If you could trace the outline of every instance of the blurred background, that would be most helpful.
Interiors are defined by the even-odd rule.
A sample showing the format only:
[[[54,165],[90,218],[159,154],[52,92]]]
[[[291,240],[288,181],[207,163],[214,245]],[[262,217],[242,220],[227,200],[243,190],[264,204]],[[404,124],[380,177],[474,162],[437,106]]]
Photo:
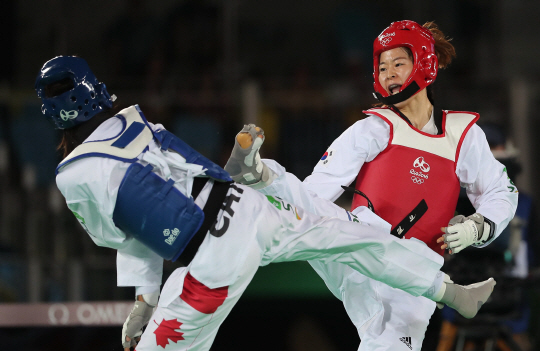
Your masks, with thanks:
[[[540,2],[536,0],[391,0],[387,1],[335,0],[116,0],[73,1],[3,0],[0,5],[0,168],[0,303],[41,303],[87,301],[124,301],[133,299],[134,289],[116,288],[115,251],[96,247],[66,207],[54,184],[54,170],[61,157],[55,150],[60,135],[40,114],[40,102],[33,89],[34,80],[44,62],[57,55],[78,55],[86,59],[100,81],[126,105],[138,103],[150,121],[160,123],[220,165],[226,164],[235,136],[245,122],[263,126],[267,137],[261,156],[275,159],[303,180],[332,141],[356,121],[364,117],[362,112],[377,101],[372,97],[372,40],[393,21],[408,19],[422,23],[435,21],[456,47],[457,58],[446,71],[440,71],[434,87],[436,108],[480,112],[482,122],[495,125],[504,138],[502,145],[512,150],[511,159],[520,166],[513,180],[531,202],[514,231],[527,244],[526,265],[518,275],[507,274],[515,280],[509,292],[517,301],[502,311],[496,309],[481,322],[502,334],[477,331],[478,346],[464,340],[461,350],[485,349],[488,338],[495,340],[494,350],[512,350],[502,340],[506,334],[526,338],[520,348],[540,351],[537,295],[535,249],[540,238],[532,221],[540,214],[534,205],[540,195],[536,181],[540,166],[540,119],[537,115],[540,108],[540,43],[537,33]],[[359,339],[340,302],[332,296],[306,262],[263,267],[218,334],[213,350],[357,350]],[[5,350],[121,350],[120,327],[28,327],[3,324],[0,333]],[[456,329],[448,338],[452,349],[474,329],[436,311],[426,337],[424,350],[446,350],[439,345],[441,325],[450,320]],[[480,265],[502,272],[515,268],[517,260],[509,239]],[[514,317],[524,321],[520,328],[505,327],[500,322]],[[165,277],[176,267],[167,263]],[[343,198],[341,202],[346,208],[351,199]],[[460,281],[459,269],[453,280]]]

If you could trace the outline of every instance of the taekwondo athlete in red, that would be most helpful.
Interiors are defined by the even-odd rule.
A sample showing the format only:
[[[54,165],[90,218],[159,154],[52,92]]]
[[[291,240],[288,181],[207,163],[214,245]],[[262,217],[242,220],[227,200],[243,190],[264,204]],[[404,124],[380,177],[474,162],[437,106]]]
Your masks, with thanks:
[[[273,160],[259,161],[258,152],[261,142],[255,142],[250,152],[254,157],[255,169],[248,164],[241,167],[233,167],[242,162],[234,150],[226,169],[235,180],[252,186],[265,194],[278,194],[286,200],[322,215],[309,202],[318,197],[334,201],[342,194],[344,188],[357,179],[355,193],[351,212],[364,222],[374,221],[368,207],[384,222],[388,231],[397,237],[422,241],[440,255],[447,248],[454,254],[471,245],[478,247],[486,246],[497,237],[513,217],[517,203],[517,192],[506,174],[504,166],[493,158],[482,130],[475,124],[479,114],[468,112],[442,111],[434,108],[431,87],[440,68],[445,68],[456,54],[453,47],[433,22],[423,26],[411,21],[392,22],[374,41],[374,78],[375,93],[383,106],[366,111],[367,118],[358,121],[333,142],[310,176],[301,183]],[[423,297],[414,297],[362,276],[339,264],[325,263],[309,262],[334,294],[341,299],[361,338],[360,350],[420,350],[435,303]],[[453,217],[460,187],[464,187],[477,212],[468,218]],[[241,132],[256,134],[249,126]]]
[[[137,346],[137,351],[172,350],[209,350],[220,326],[245,290],[259,266],[277,262],[304,260],[338,261],[368,276],[419,296],[424,294],[456,309],[466,317],[472,317],[489,296],[495,284],[494,279],[469,287],[439,282],[442,258],[419,242],[397,239],[372,226],[339,220],[334,213],[343,210],[323,198],[319,203],[326,217],[313,214],[280,199],[265,196],[243,185],[233,183],[228,173],[161,126],[149,123],[138,105],[120,108],[81,57],[59,56],[46,62],[36,80],[35,88],[43,103],[42,113],[64,131],[61,146],[65,157],[57,168],[56,182],[69,208],[97,245],[117,250],[117,285],[134,287],[137,300],[122,329],[122,343],[125,351],[131,348],[144,325],[148,324]],[[179,262],[181,266],[171,273],[161,291],[163,259]],[[406,263],[393,260],[393,255],[406,257]],[[436,296],[431,293],[432,288],[443,293]]]

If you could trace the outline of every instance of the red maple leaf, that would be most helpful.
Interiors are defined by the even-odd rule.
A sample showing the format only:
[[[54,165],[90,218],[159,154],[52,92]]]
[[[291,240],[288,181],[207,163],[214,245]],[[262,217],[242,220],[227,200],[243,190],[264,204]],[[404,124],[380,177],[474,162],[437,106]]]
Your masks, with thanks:
[[[170,320],[164,320],[159,324],[157,328],[154,332],[156,335],[156,342],[158,346],[165,348],[169,343],[169,338],[173,342],[177,342],[184,339],[183,337],[183,333],[175,330],[176,329],[180,329],[182,323],[175,319]],[[154,323],[156,323],[154,319]]]

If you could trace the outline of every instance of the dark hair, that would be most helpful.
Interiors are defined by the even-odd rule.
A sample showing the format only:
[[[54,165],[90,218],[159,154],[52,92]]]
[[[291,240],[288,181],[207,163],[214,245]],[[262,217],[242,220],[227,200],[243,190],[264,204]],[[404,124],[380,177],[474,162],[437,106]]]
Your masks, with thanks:
[[[101,123],[117,114],[123,107],[120,107],[118,103],[114,103],[112,107],[97,114],[89,120],[74,127],[68,129],[64,129],[62,135],[62,139],[56,150],[62,151],[62,158],[66,157],[90,135]]]
[[[433,36],[435,40],[435,52],[439,62],[439,68],[442,69],[446,68],[456,56],[456,52],[454,46],[450,42],[452,39],[445,36],[444,34],[433,21],[424,23],[423,27],[429,30]]]

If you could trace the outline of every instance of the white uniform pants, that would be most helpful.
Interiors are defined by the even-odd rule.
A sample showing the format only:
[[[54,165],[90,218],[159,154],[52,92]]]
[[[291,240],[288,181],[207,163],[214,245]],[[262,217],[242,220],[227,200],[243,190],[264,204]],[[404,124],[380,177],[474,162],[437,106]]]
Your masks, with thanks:
[[[310,261],[311,265],[324,281],[333,294],[343,301],[347,313],[357,328],[361,342],[359,351],[395,351],[420,350],[430,318],[434,311],[436,304],[432,301],[424,297],[415,297],[401,290],[395,289],[383,283],[370,278],[342,264],[332,262]],[[270,186],[260,190],[263,194],[278,194],[285,199],[303,207],[307,210],[317,214],[331,214],[346,221],[352,216],[329,201],[317,197],[305,189],[301,181],[291,174],[285,172],[284,168],[274,161],[265,159],[265,163],[279,176]],[[358,219],[386,229],[384,236],[390,236],[390,226],[365,208],[359,208]],[[443,258],[424,245],[424,250],[417,252],[421,255],[425,255],[427,265],[442,264]],[[395,258],[406,264],[407,259],[397,252]],[[423,266],[415,267],[421,270]],[[412,240],[399,240],[405,242]]]
[[[269,198],[244,186],[236,185],[229,193],[224,210],[220,212],[216,226],[210,230],[190,265],[186,267],[175,270],[164,285],[159,304],[147,327],[136,351],[163,350],[209,350],[220,326],[253,277],[259,266],[275,262],[302,260],[316,260],[324,263],[340,262],[370,277],[382,280],[388,284],[405,290],[414,295],[421,295],[430,287],[441,265],[417,253],[427,249],[422,242],[407,240],[399,240],[389,235],[381,235],[380,229],[334,218],[317,216],[276,198]]]
[[[411,350],[420,351],[424,337],[430,318],[434,311],[436,303],[422,296],[416,297],[404,291],[390,287],[383,283],[367,277],[342,264],[336,263],[323,263],[315,261],[309,261],[311,265],[322,278],[330,289],[339,291],[339,299],[342,300],[347,313],[357,328],[361,342],[358,351],[378,351],[387,350],[404,351]]]

